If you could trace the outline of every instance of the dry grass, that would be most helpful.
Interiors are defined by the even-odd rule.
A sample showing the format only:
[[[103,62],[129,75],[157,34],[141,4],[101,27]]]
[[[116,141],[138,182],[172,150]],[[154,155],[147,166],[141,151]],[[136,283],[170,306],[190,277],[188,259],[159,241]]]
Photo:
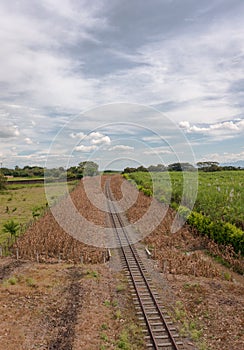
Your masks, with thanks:
[[[20,237],[14,246],[14,251],[18,249],[19,256],[22,258],[40,261],[56,260],[67,260],[77,262],[92,263],[103,262],[106,257],[106,250],[87,245],[76,239],[65,231],[58,223],[53,216],[51,212],[49,212],[31,225],[24,235]],[[84,217],[88,220],[93,222],[100,227],[105,227],[105,213],[93,206],[87,197],[84,188],[83,182],[81,182],[70,195],[76,208],[80,213]],[[86,236],[86,227],[81,226],[69,216],[67,199],[63,199],[57,206],[59,210],[59,214],[65,218],[65,222],[70,228],[73,227],[74,235],[79,228]],[[96,235],[96,231],[92,232],[89,232],[89,235]],[[93,229],[96,230],[96,225]]]

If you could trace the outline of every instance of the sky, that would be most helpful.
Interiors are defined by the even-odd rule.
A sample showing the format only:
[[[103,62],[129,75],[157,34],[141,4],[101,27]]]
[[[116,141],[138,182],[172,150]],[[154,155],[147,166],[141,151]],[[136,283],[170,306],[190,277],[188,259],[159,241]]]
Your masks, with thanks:
[[[85,160],[94,160],[103,168],[154,164],[161,163],[168,164],[178,160],[193,162],[210,160],[222,163],[233,163],[244,159],[244,2],[240,0],[153,0],[149,1],[135,0],[96,0],[92,1],[74,0],[27,0],[13,1],[1,0],[0,5],[0,161],[2,166],[13,167],[17,165],[65,166],[77,164]]]

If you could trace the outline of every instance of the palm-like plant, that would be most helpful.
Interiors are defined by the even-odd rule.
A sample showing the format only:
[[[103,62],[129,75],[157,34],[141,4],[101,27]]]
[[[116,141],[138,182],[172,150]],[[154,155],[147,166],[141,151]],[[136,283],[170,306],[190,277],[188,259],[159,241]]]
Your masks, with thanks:
[[[13,220],[11,220],[7,222],[3,225],[3,232],[6,233],[10,233],[12,239],[13,236],[16,237],[20,226],[19,225],[18,223]]]

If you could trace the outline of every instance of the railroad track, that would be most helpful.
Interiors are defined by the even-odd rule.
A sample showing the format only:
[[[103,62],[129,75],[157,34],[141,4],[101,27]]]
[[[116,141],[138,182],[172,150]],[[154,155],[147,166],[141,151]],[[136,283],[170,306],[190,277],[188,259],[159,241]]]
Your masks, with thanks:
[[[136,308],[138,317],[142,327],[145,338],[147,349],[161,350],[184,350],[183,343],[179,341],[179,337],[175,328],[160,303],[159,297],[143,264],[134,245],[131,242],[130,235],[126,229],[121,216],[116,210],[118,209],[112,193],[111,193],[109,180],[106,181],[105,188],[105,193],[108,199],[108,206],[111,225],[114,229],[118,243],[122,259],[122,263],[127,272],[130,282],[133,287],[133,298]]]

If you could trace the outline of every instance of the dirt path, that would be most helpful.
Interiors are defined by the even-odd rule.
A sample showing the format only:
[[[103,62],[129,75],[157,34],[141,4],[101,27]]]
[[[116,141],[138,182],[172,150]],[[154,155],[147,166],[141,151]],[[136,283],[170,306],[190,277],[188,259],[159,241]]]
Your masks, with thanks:
[[[77,319],[78,312],[80,311],[82,299],[82,291],[79,280],[82,276],[80,269],[72,266],[69,270],[69,275],[68,279],[70,280],[69,284],[66,289],[63,293],[65,296],[65,303],[62,307],[62,309],[55,310],[54,316],[52,318],[50,322],[51,327],[57,335],[54,335],[53,339],[49,340],[48,349],[51,350],[69,350],[73,349],[73,345],[75,334],[75,326]]]

